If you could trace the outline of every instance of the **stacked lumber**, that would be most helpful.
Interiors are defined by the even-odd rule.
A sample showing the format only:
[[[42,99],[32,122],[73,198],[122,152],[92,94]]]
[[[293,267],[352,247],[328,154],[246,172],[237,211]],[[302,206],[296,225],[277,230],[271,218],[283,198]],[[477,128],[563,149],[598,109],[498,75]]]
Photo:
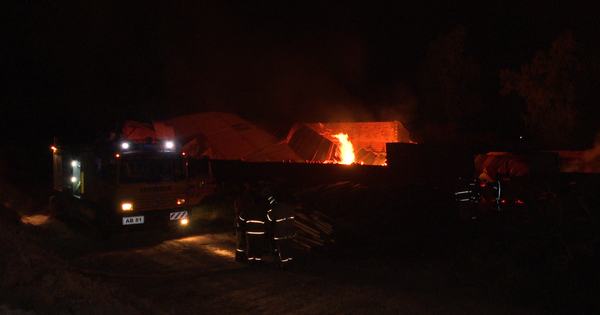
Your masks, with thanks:
[[[313,250],[316,248],[322,249],[330,244],[335,242],[334,237],[334,224],[333,220],[317,210],[310,214],[308,214],[302,211],[301,207],[296,210],[296,216],[294,222],[296,230],[296,236],[294,239],[294,243],[297,248],[309,251]]]
[[[307,250],[321,249],[330,250],[334,244],[338,246],[347,241],[350,236],[348,219],[360,221],[364,216],[370,216],[369,205],[365,204],[365,200],[377,200],[376,193],[369,191],[365,185],[345,181],[332,184],[324,184],[304,190],[295,194],[296,199],[301,201],[299,206],[296,210],[296,218],[295,223],[297,236],[294,241],[298,248]]]
[[[294,241],[297,247],[307,250],[318,249],[333,250],[333,244],[337,250],[354,241],[360,234],[363,229],[358,228],[369,224],[374,225],[380,212],[389,209],[389,200],[397,196],[395,187],[371,186],[346,181],[331,184],[324,184],[304,189],[294,194],[295,199],[299,201],[296,211],[296,218],[295,222],[297,236]]]

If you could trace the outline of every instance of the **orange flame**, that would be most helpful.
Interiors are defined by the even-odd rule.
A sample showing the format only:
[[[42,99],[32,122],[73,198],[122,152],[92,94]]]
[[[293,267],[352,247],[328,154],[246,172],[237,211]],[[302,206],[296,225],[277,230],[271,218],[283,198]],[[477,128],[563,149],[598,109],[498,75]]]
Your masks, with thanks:
[[[341,159],[340,163],[343,164],[349,165],[355,162],[355,158],[354,149],[352,144],[348,138],[348,134],[343,133],[339,133],[331,136],[339,140],[338,146],[338,150],[337,154]]]

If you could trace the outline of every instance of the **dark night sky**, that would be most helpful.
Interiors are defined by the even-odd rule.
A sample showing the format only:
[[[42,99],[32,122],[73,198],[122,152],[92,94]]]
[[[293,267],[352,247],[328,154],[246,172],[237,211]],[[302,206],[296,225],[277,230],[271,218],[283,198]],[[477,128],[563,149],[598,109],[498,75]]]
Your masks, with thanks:
[[[543,0],[503,1],[269,1],[224,3],[220,1],[102,1],[10,1],[2,3],[3,27],[1,61],[3,80],[3,103],[2,128],[5,135],[23,135],[28,139],[37,139],[38,144],[50,143],[52,136],[76,135],[83,138],[93,137],[95,130],[112,128],[119,119],[146,120],[163,120],[185,114],[209,111],[230,112],[262,125],[276,125],[282,121],[381,120],[397,119],[407,124],[423,118],[415,114],[420,102],[414,92],[415,74],[419,71],[429,43],[461,24],[467,27],[466,52],[481,64],[484,83],[484,98],[488,106],[497,106],[500,87],[499,70],[507,68],[518,70],[520,66],[531,61],[538,50],[549,51],[552,40],[568,28],[573,31],[575,39],[597,52],[600,26],[597,1],[549,1]]]

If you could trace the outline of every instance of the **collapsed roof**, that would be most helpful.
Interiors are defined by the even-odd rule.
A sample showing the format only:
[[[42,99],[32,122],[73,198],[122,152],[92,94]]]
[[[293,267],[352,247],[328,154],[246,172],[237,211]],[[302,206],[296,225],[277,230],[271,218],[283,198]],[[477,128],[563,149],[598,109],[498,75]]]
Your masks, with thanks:
[[[408,130],[398,121],[384,122],[314,123],[298,123],[292,126],[286,140],[281,140],[234,114],[219,112],[207,112],[182,116],[167,120],[166,124],[173,126],[175,133],[175,138],[183,144],[184,151],[190,156],[208,156],[212,159],[229,160],[241,160],[251,162],[263,162],[267,161],[278,162],[284,161],[297,162],[335,162],[340,158],[336,156],[339,142],[333,135],[340,133],[347,134],[354,147],[355,157],[355,162],[370,165],[380,165],[385,163],[386,155],[386,143],[394,143],[398,142],[411,143]]]
[[[207,112],[176,117],[165,122],[174,127],[175,138],[183,144],[183,148],[188,156],[207,156],[212,159],[229,160],[241,160],[251,162],[261,162],[270,161],[279,162],[283,161],[300,162],[304,161],[286,144],[285,140],[281,140],[233,114],[218,112]]]
[[[392,121],[388,122],[360,122],[295,124],[291,129],[288,135],[287,140],[290,147],[302,158],[310,162],[321,162],[334,161],[338,159],[336,155],[338,140],[332,136],[341,133],[348,134],[349,138],[353,145],[355,154],[355,162],[368,165],[380,165],[385,163],[386,155],[386,143],[413,143],[410,139],[408,130],[398,121]]]

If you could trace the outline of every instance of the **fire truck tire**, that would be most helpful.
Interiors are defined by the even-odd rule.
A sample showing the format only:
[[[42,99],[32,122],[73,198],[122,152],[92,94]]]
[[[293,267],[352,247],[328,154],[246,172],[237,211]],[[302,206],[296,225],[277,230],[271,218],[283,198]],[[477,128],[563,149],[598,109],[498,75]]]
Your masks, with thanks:
[[[109,241],[114,237],[117,231],[117,221],[116,217],[112,212],[107,204],[101,202],[96,208],[97,217],[96,218],[96,224],[100,235],[104,240]]]
[[[49,200],[50,212],[50,216],[53,217],[60,217],[65,215],[67,211],[68,207],[68,204],[64,198],[60,195],[52,195]]]
[[[116,232],[116,224],[114,219],[110,216],[105,214],[101,214],[98,219],[98,228],[100,235],[104,240],[109,241],[113,238]]]

